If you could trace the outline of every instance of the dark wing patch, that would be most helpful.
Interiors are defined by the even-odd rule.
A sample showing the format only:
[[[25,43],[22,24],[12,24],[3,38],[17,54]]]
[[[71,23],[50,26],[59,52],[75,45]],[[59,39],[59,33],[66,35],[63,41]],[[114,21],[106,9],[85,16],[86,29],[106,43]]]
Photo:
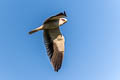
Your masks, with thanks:
[[[53,42],[50,37],[49,34],[48,30],[44,30],[44,41],[48,55],[51,60],[54,50],[53,49]]]
[[[54,16],[59,16],[64,15],[66,18],[67,16],[65,10],[63,14],[62,12]]]
[[[52,16],[45,20],[44,24],[52,20],[55,20],[61,18],[67,17],[66,12],[65,14],[65,10],[63,14],[62,12],[54,16]]]

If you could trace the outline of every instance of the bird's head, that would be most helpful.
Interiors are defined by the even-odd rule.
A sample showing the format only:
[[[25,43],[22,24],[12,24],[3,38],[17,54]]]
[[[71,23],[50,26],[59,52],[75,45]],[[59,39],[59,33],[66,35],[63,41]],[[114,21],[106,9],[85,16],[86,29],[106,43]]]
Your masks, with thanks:
[[[67,19],[65,18],[60,18],[59,20],[59,24],[60,26],[66,23],[67,21]]]

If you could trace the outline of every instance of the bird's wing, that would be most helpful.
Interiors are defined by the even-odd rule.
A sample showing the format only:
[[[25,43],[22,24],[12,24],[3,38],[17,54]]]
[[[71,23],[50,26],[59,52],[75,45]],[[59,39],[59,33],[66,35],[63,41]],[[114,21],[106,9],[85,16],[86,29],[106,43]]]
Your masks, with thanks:
[[[61,34],[59,28],[54,29],[44,30],[44,38],[47,51],[49,57],[52,65],[53,65],[55,71],[58,71],[61,67],[64,54],[64,38]]]
[[[65,10],[63,14],[62,12],[54,16],[52,16],[45,20],[44,24],[52,20],[55,20],[61,18],[67,17],[66,12],[65,14]]]

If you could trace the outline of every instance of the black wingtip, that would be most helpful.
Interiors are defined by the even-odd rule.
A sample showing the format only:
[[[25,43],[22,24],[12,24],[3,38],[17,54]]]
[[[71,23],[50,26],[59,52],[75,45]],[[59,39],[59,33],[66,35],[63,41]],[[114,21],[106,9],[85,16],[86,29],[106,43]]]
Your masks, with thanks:
[[[27,33],[31,34],[30,35],[38,31],[39,30],[33,30]]]
[[[67,18],[66,12],[64,10],[64,14]]]
[[[58,72],[58,70],[53,70],[56,72]]]
[[[27,33],[30,35],[33,33],[31,31]]]

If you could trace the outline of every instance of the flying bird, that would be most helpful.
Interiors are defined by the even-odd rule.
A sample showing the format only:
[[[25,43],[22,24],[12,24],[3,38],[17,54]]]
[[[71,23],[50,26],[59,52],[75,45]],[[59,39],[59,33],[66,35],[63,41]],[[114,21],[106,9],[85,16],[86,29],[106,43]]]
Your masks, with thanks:
[[[66,11],[62,12],[54,16],[52,16],[45,20],[43,24],[39,27],[29,32],[29,34],[32,34],[38,31],[43,30],[44,42],[46,47],[47,53],[50,59],[50,61],[54,69],[54,71],[59,72],[57,71],[61,68],[62,62],[64,55],[64,41],[65,43],[64,37],[61,33],[59,27],[67,22],[67,19],[64,17],[67,17],[66,13],[64,12]]]

